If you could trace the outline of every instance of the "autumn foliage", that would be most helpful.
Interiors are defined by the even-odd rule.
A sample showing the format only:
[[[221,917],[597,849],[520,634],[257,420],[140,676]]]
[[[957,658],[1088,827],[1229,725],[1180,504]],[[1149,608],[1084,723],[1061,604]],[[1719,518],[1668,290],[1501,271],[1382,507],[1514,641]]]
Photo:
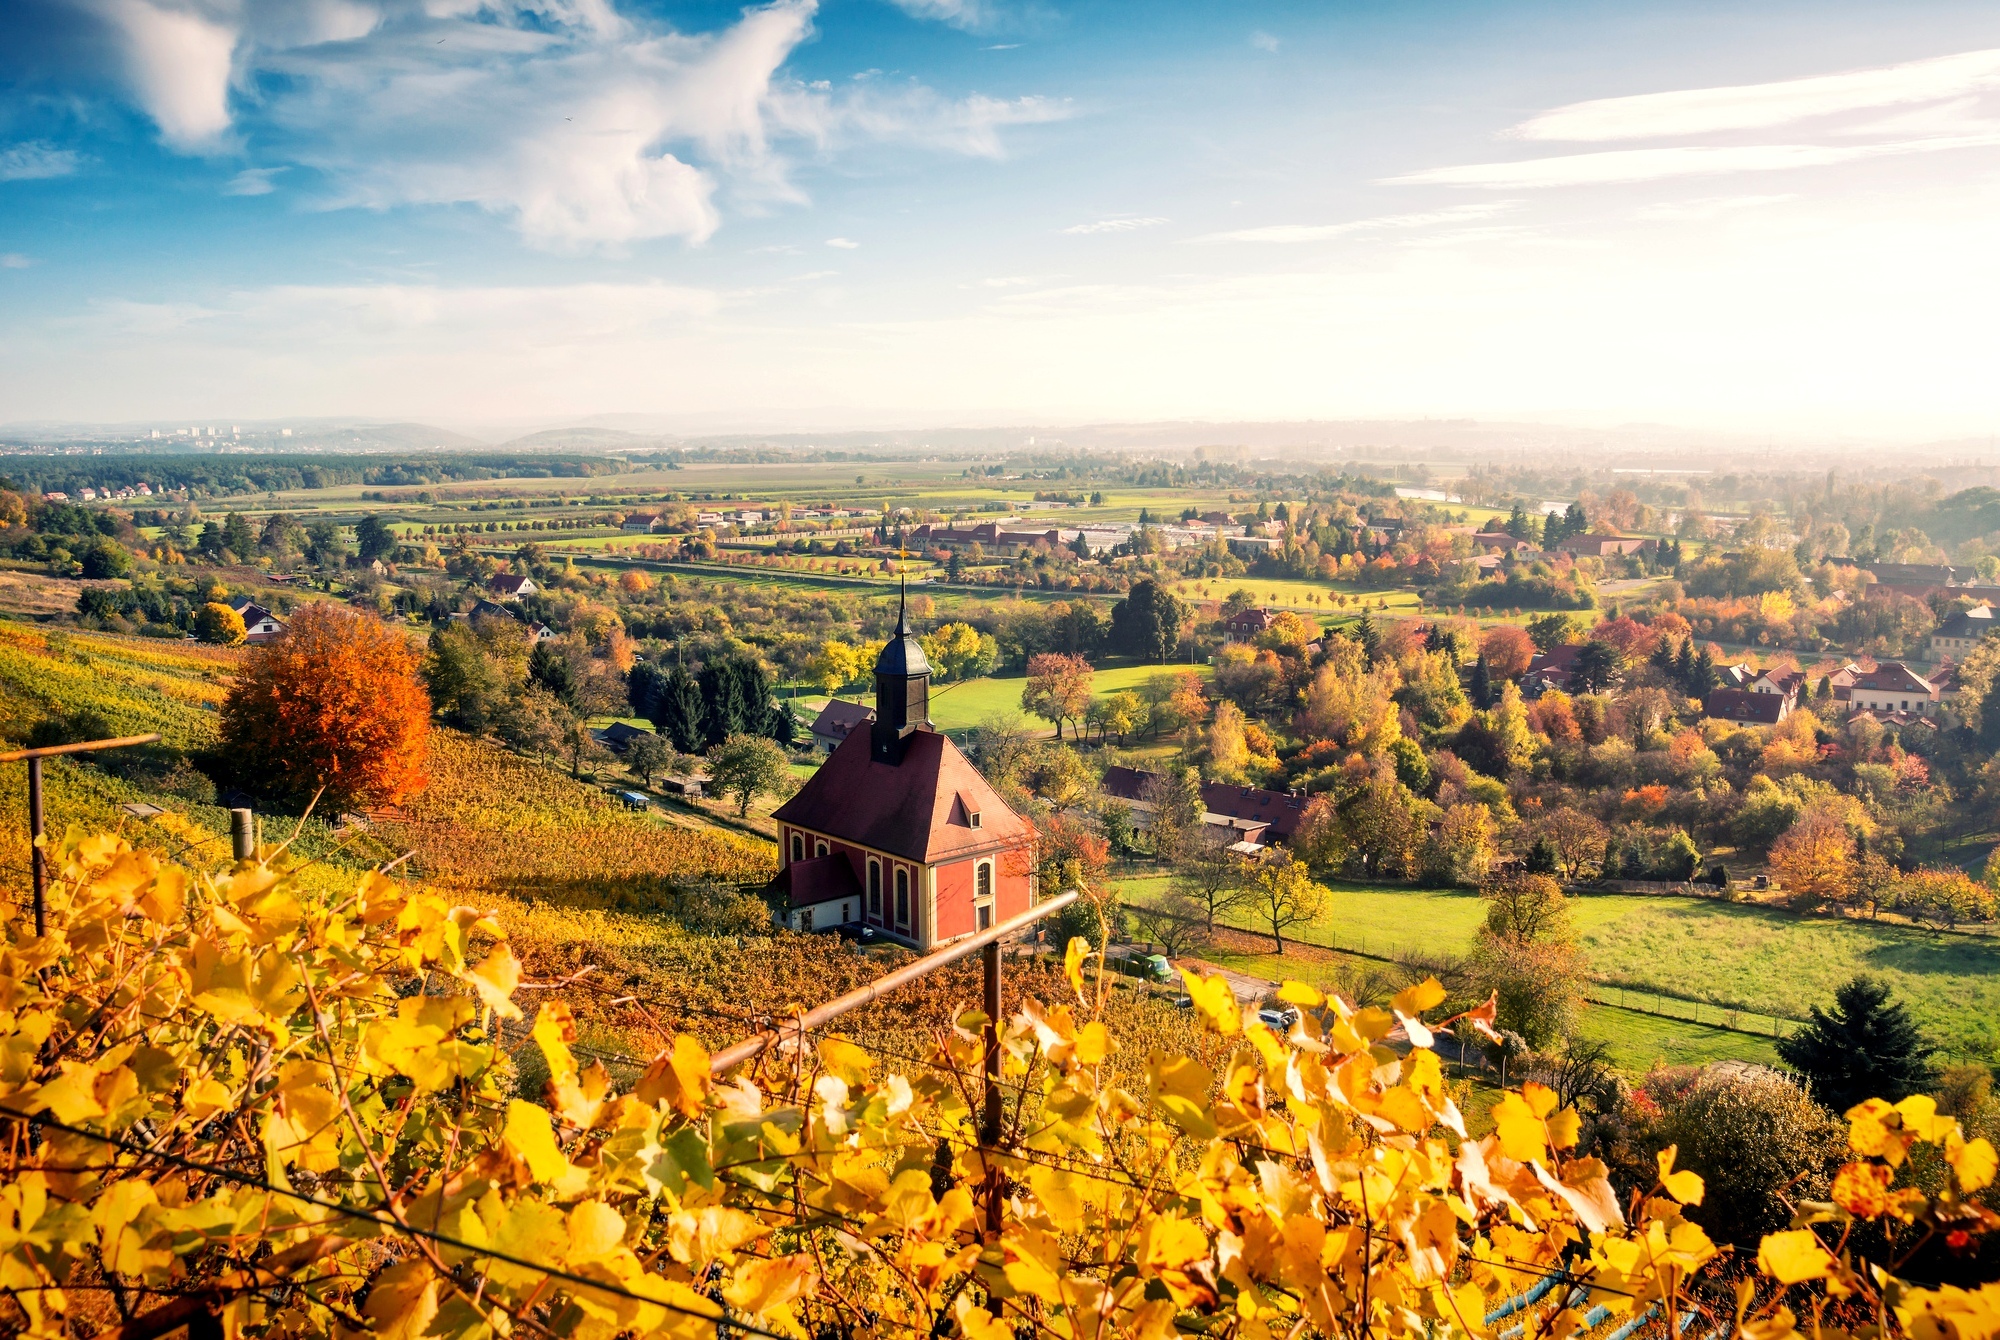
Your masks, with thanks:
[[[657,1056],[618,1079],[580,1040],[563,982],[531,982],[493,919],[371,872],[328,900],[310,896],[276,863],[194,872],[134,851],[116,835],[74,833],[56,846],[47,935],[9,904],[0,925],[0,1132],[0,1329],[39,1340],[158,1340],[180,1330],[252,1340],[550,1337],[1046,1337],[1400,1340],[1574,1337],[1600,1328],[1760,1340],[1839,1333],[1969,1340],[2000,1327],[2000,1288],[1925,1287],[1892,1274],[1913,1243],[1968,1243],[2000,1224],[1977,1197],[1995,1178],[1995,1150],[1921,1097],[1856,1105],[1828,1201],[1798,1204],[1789,1227],[1727,1257],[1683,1208],[1702,1204],[1709,1188],[1664,1148],[1622,1197],[1554,1089],[1530,1082],[1493,1104],[1491,1134],[1472,1135],[1431,1043],[1437,1029],[1491,1029],[1491,1006],[1429,1024],[1446,991],[1432,979],[1365,1010],[1291,982],[1283,1033],[1240,1004],[1221,975],[1184,977],[1197,1046],[1119,1062],[1102,965],[1072,939],[1053,1001],[1017,998],[1003,1020],[965,1011],[935,1033],[928,1056],[888,1058],[832,1035],[724,1076],[695,1037],[663,1035]],[[976,1081],[992,1038],[1008,1103],[983,1139]]]
[[[417,657],[404,637],[371,615],[327,602],[314,602],[297,611],[285,637],[253,649],[220,709],[220,734],[228,760],[251,789],[300,802],[321,794],[320,808],[391,802],[423,787],[431,702],[416,677]]]

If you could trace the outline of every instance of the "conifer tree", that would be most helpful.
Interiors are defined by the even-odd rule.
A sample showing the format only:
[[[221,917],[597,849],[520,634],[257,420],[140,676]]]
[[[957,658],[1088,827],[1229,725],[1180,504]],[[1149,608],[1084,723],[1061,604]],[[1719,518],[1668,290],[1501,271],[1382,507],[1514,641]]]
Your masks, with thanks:
[[[1780,1058],[1810,1084],[1813,1097],[1839,1114],[1871,1097],[1882,1097],[1892,1102],[1923,1091],[1935,1076],[1928,1059],[1935,1054],[1901,1004],[1892,1000],[1888,985],[1862,974],[1837,989],[1832,1011],[1811,1006],[1809,1023],[1775,1045]]]

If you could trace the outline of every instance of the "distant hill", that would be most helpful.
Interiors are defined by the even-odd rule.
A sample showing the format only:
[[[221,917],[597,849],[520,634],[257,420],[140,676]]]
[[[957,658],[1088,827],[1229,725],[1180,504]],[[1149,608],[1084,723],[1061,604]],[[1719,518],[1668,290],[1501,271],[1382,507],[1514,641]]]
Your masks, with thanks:
[[[598,427],[570,427],[545,430],[507,440],[496,445],[492,450],[525,452],[548,451],[630,452],[655,450],[680,445],[676,439]]]

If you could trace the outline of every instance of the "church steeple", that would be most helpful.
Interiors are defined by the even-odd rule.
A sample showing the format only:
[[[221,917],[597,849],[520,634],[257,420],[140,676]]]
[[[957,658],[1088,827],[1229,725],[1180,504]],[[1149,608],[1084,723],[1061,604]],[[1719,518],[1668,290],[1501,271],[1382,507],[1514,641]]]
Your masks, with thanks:
[[[900,765],[907,738],[918,729],[929,729],[928,689],[931,670],[920,644],[909,627],[907,617],[907,581],[905,577],[900,599],[898,624],[891,639],[884,646],[875,665],[876,719],[871,728],[871,756],[875,761]]]

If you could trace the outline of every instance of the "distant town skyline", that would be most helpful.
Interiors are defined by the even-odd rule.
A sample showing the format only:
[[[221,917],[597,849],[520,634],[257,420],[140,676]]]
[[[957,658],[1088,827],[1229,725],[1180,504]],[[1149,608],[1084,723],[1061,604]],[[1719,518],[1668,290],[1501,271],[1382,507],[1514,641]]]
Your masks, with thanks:
[[[22,0],[0,12],[0,420],[198,421],[353,415],[468,425],[655,414],[718,430],[1054,422],[1451,416],[1917,438],[2000,430],[2000,265],[1991,224],[2000,190],[2000,12],[1987,5],[1583,3],[1065,4],[1058,0],[792,0],[752,7],[588,0]]]

